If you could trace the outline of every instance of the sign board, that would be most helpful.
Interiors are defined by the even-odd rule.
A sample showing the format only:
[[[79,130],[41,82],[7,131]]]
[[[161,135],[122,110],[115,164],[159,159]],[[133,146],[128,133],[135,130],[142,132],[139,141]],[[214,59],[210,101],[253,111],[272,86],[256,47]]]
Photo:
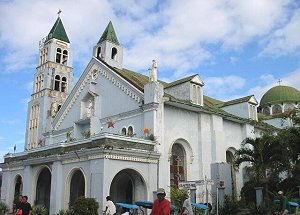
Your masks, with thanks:
[[[204,180],[199,180],[195,181],[195,182],[197,186],[204,185],[213,185],[214,183],[215,182],[211,179],[208,179]]]
[[[196,189],[196,183],[193,181],[185,181],[183,182],[179,182],[178,187],[180,189],[192,189],[190,190]]]

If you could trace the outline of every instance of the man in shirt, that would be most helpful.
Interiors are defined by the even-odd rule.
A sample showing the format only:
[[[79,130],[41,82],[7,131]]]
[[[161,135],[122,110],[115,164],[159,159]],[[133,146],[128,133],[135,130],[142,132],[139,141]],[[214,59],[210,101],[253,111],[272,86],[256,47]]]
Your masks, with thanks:
[[[151,215],[170,215],[171,211],[170,206],[170,201],[169,201],[166,199],[165,198],[166,194],[164,189],[162,188],[158,188],[157,193],[157,199],[154,201],[151,213]]]
[[[22,211],[22,215],[31,215],[32,211],[32,209],[31,205],[28,201],[28,197],[27,196],[23,196],[22,198],[22,202],[21,207],[20,207]]]
[[[285,196],[284,195],[283,191],[279,191],[278,193],[279,195],[281,211],[280,211],[281,213],[279,214],[283,215],[287,215],[289,211],[289,203],[287,197]]]
[[[185,194],[185,199],[183,203],[183,214],[188,215],[193,215],[193,211],[190,199],[188,194]]]
[[[110,196],[107,196],[106,199],[107,201],[105,211],[102,212],[108,215],[114,215],[116,212],[116,208],[113,202],[112,201]]]

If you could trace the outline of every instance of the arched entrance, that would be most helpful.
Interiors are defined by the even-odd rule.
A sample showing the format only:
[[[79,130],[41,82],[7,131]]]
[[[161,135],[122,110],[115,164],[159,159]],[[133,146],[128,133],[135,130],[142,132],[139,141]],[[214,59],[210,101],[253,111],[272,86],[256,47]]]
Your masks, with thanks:
[[[136,171],[132,169],[124,169],[117,173],[113,179],[110,188],[110,196],[112,196],[114,202],[120,202],[127,203],[131,204],[137,201],[147,199],[147,192],[145,182],[142,176]]]
[[[50,205],[50,201],[51,183],[51,173],[48,168],[43,168],[43,169],[40,173],[37,181],[36,192],[36,199],[35,204],[38,205],[42,205],[46,207],[49,212]]]
[[[77,197],[84,196],[85,194],[85,181],[84,176],[81,170],[76,170],[73,175],[71,179],[70,187],[70,191],[69,206],[73,206],[75,201],[79,198]]]
[[[227,150],[226,153],[226,161],[229,165],[230,164],[231,185],[231,194],[233,199],[237,198],[236,197],[236,193],[237,189],[236,184],[236,173],[235,169],[233,165],[234,158],[234,154],[233,154],[232,150]]]
[[[22,195],[23,186],[22,177],[19,175],[17,175],[15,179],[14,197],[13,201],[15,205],[19,200],[19,195]]]
[[[175,143],[172,147],[172,154],[170,160],[170,185],[175,187],[179,187],[178,186],[179,181],[185,181],[186,179],[186,154],[185,150],[181,144],[177,143]]]

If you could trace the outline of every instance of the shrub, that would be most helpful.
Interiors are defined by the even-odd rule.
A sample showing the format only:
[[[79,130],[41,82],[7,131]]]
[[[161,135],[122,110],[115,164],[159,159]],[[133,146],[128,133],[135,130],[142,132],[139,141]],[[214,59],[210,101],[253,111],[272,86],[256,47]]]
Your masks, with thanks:
[[[47,210],[44,206],[40,205],[34,205],[32,208],[32,215],[47,215]]]
[[[218,214],[223,215],[236,215],[238,211],[239,205],[237,201],[233,200],[230,196],[226,195],[225,194],[224,205],[219,209],[220,213]]]
[[[59,212],[55,215],[73,215],[73,211],[71,210],[66,209],[68,210],[61,209],[63,210],[59,210]]]
[[[4,215],[8,210],[8,208],[7,204],[1,201],[0,202],[0,215]]]
[[[171,189],[171,200],[172,204],[174,204],[177,208],[179,213],[182,209],[182,205],[185,199],[185,195],[187,195],[187,190],[181,190],[177,188],[173,187]]]
[[[76,215],[98,215],[97,211],[99,207],[99,205],[95,198],[87,198],[83,196],[80,196],[75,202],[73,208],[73,214]]]

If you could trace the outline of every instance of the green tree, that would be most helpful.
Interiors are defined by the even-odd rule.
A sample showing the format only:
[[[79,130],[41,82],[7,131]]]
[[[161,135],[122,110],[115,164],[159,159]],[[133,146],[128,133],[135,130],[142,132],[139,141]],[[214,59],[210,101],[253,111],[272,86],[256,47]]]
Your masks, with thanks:
[[[280,160],[278,156],[280,152],[281,148],[278,144],[278,142],[275,135],[271,133],[263,133],[261,137],[254,138],[247,138],[243,141],[242,146],[239,150],[236,151],[235,156],[234,163],[237,168],[244,162],[250,163],[249,171],[253,173],[254,177],[253,176],[254,183],[258,186],[264,186],[265,188],[266,199],[268,200],[267,205],[269,202],[269,195],[268,182],[269,176],[272,171],[276,171],[281,166]]]
[[[73,214],[76,215],[98,215],[97,211],[99,207],[99,205],[95,198],[87,198],[83,196],[81,196],[75,201],[73,209]]]

